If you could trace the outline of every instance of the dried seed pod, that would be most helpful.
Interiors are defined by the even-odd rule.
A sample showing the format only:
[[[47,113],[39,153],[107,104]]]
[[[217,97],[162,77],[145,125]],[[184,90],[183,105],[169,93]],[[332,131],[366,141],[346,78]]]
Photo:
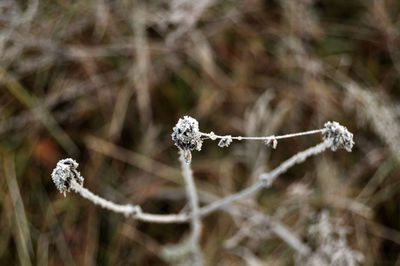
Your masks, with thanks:
[[[323,139],[325,140],[330,139],[332,142],[331,151],[335,151],[338,149],[346,149],[350,153],[354,144],[353,138],[353,134],[348,131],[347,128],[341,125],[337,122],[332,122],[328,121],[330,122],[325,123],[325,130],[323,134]]]
[[[221,139],[218,144],[219,147],[228,147],[230,145],[232,141],[232,137],[229,135],[230,136],[225,136],[222,138]]]
[[[52,179],[60,193],[64,194],[65,197],[67,191],[68,193],[69,191],[73,180],[80,185],[84,185],[83,184],[84,179],[77,170],[76,170],[79,164],[74,160],[70,158],[60,160],[57,164],[51,175]]]
[[[199,125],[197,120],[193,118],[188,116],[184,116],[184,118],[179,120],[175,127],[173,128],[172,139],[177,147],[183,150],[190,150],[190,151],[195,149],[199,151],[201,150],[202,143],[201,136],[199,129]]]
[[[193,118],[188,116],[184,116],[184,118],[179,120],[175,127],[173,128],[173,132],[171,135],[172,139],[177,147],[182,150],[186,162],[189,163],[191,162],[191,151],[196,149],[196,150],[200,151],[202,146],[201,134],[199,130],[199,125],[197,120]]]

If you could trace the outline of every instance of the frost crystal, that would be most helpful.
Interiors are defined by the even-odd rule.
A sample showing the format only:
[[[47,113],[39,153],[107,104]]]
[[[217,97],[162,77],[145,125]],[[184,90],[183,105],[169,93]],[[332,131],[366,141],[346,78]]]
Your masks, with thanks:
[[[64,194],[65,197],[67,191],[68,193],[71,187],[71,183],[73,179],[80,185],[82,185],[84,180],[80,173],[76,170],[79,164],[74,160],[70,158],[60,160],[57,164],[51,175],[52,179],[60,193]]]
[[[212,140],[216,140],[217,138],[217,137],[213,131],[212,130],[209,134],[209,138]]]
[[[195,149],[199,151],[201,150],[202,143],[201,136],[199,129],[199,125],[197,120],[189,116],[184,116],[184,118],[179,120],[175,127],[173,128],[172,139],[175,143],[176,146],[184,151],[190,151]]]
[[[331,151],[335,151],[338,149],[346,149],[350,153],[354,144],[353,138],[353,134],[348,131],[347,128],[341,125],[337,122],[332,122],[328,121],[330,122],[325,123],[325,130],[323,134],[323,138],[324,140],[329,139],[332,141]]]
[[[221,139],[218,144],[219,147],[228,147],[232,141],[232,137],[229,135],[230,136],[225,136],[222,138]]]

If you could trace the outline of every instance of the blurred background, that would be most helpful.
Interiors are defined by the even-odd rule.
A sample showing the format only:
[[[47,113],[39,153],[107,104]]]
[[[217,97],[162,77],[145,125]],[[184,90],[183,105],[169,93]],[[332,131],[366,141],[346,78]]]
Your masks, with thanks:
[[[177,213],[188,208],[176,148],[171,140],[172,127],[182,115],[190,115],[199,120],[201,132],[250,136],[275,135],[321,128],[326,121],[337,121],[353,132],[356,144],[352,153],[328,151],[292,168],[277,179],[273,186],[235,204],[237,212],[218,211],[204,218],[201,245],[207,265],[352,265],[400,265],[400,181],[399,177],[400,143],[400,2],[396,0],[280,0],[272,1],[158,0],[144,1],[0,0],[0,260],[2,265],[175,265],[187,263],[184,242],[191,228],[186,224],[152,224],[139,222],[102,209],[73,193],[64,198],[55,188],[50,175],[58,160],[71,156],[80,163],[79,170],[85,178],[85,187],[106,198],[121,203],[140,204],[144,211],[155,213]],[[215,142],[206,141],[201,152],[193,152],[192,165],[202,204],[231,194],[256,182],[259,174],[272,169],[294,154],[320,142],[321,136],[315,135],[280,141],[275,151],[260,142],[237,142],[224,149],[218,148]],[[303,256],[297,248],[276,233],[280,225],[312,250],[312,256]]]

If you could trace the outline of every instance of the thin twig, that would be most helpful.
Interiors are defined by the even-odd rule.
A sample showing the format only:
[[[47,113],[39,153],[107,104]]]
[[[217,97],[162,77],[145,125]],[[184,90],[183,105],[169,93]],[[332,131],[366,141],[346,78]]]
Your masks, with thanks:
[[[262,188],[271,186],[277,177],[296,164],[304,162],[307,158],[321,153],[329,148],[333,151],[340,149],[344,149],[350,152],[354,144],[353,135],[347,129],[336,122],[329,122],[325,123],[325,128],[321,129],[298,133],[279,136],[265,137],[247,137],[244,139],[252,139],[273,140],[297,136],[319,133],[323,133],[323,141],[312,147],[300,152],[286,160],[276,168],[270,172],[261,174],[257,183],[225,198],[217,200],[201,208],[199,206],[199,201],[191,167],[191,156],[190,151],[195,149],[200,150],[202,142],[201,137],[207,136],[213,140],[221,138],[219,145],[221,147],[227,147],[232,140],[232,136],[218,136],[213,133],[208,134],[200,133],[197,120],[190,117],[185,116],[184,119],[180,119],[177,124],[173,129],[172,138],[179,149],[182,172],[186,186],[186,191],[191,209],[190,213],[163,215],[143,213],[140,206],[128,204],[124,205],[119,205],[98,196],[83,187],[83,178],[77,170],[79,164],[70,158],[59,161],[52,174],[52,178],[57,187],[63,195],[71,189],[97,205],[115,212],[120,213],[145,222],[166,223],[176,223],[191,222],[191,234],[189,239],[194,257],[195,265],[204,265],[204,259],[200,248],[201,226],[200,218],[226,206],[225,210],[232,209],[232,202],[242,199],[255,193]],[[304,256],[310,252],[309,247],[305,245],[285,227],[271,220],[269,223],[275,233],[282,239]],[[236,139],[243,139],[243,137],[233,137]]]
[[[186,186],[186,191],[189,202],[191,209],[191,214],[190,218],[191,222],[191,234],[190,239],[193,253],[195,261],[195,265],[203,265],[204,263],[203,256],[200,247],[201,227],[202,227],[199,215],[199,201],[195,184],[193,177],[193,172],[191,168],[191,164],[186,162],[184,157],[184,153],[181,149],[179,159],[181,163],[182,170],[182,174],[184,178]]]
[[[101,206],[101,207],[117,213],[120,213],[126,216],[130,216],[138,220],[146,222],[163,223],[174,223],[187,222],[190,217],[184,214],[159,215],[157,214],[142,213],[140,206],[128,204],[122,205],[109,201],[93,193],[89,190],[80,185],[74,180],[72,180],[71,189],[85,198],[89,200],[95,204]]]
[[[210,133],[204,133],[200,132],[201,136],[208,138],[212,140],[219,139],[224,139],[228,137],[232,139],[233,140],[266,140],[279,139],[283,139],[301,136],[315,134],[322,133],[327,129],[323,128],[325,129],[319,129],[308,131],[296,133],[282,135],[276,136],[265,136],[255,137],[235,136],[226,135],[224,136],[220,135],[216,135],[216,134],[212,132]]]
[[[321,153],[331,146],[332,142],[329,140],[325,140],[319,144],[303,151],[298,153],[282,163],[282,164],[273,170],[269,173],[260,174],[259,181],[251,186],[220,200],[214,202],[200,209],[200,215],[205,216],[233,202],[248,196],[258,191],[262,188],[271,186],[276,177],[285,172],[291,167],[296,164],[302,162],[309,157]]]
[[[331,147],[333,143],[331,139],[327,139],[322,142],[312,147],[298,153],[282,163],[276,168],[269,173],[265,173],[260,175],[260,179],[264,182],[266,186],[270,186],[277,177],[281,174],[285,172],[294,165],[300,163],[301,163],[309,157],[315,155],[319,154],[323,152],[327,149]]]
[[[276,177],[285,172],[294,165],[302,162],[309,157],[315,155],[320,154],[332,145],[331,140],[326,140],[316,145],[298,153],[282,163],[282,164],[269,173],[260,174],[260,181],[236,193],[216,201],[196,210],[198,214],[176,214],[162,215],[146,213],[142,213],[140,206],[128,204],[124,205],[115,204],[96,195],[72,180],[72,189],[83,197],[102,207],[118,213],[122,213],[126,216],[131,216],[136,219],[146,222],[165,223],[184,223],[194,218],[194,216],[204,217],[217,210],[222,208],[231,203],[251,195],[258,191],[262,188],[271,186]],[[186,167],[182,169],[184,176],[189,174],[186,171],[192,172],[189,165],[189,170]],[[196,201],[198,207],[198,199],[196,193]]]

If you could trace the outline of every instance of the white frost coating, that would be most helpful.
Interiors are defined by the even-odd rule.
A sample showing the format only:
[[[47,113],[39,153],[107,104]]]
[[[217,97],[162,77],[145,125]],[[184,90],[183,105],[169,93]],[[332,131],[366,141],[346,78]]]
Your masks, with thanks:
[[[219,147],[228,147],[232,142],[232,136],[228,135],[226,136],[225,136],[222,138],[220,140],[218,144]]]
[[[272,171],[268,173],[265,173],[260,175],[260,179],[263,181],[265,186],[270,186],[277,177],[288,170],[290,168],[296,164],[298,164],[304,162],[308,157],[313,156],[319,154],[323,152],[328,148],[332,148],[332,142],[329,140],[324,140],[324,141],[312,147],[298,153],[293,156],[279,165],[279,166]]]
[[[122,205],[116,204],[112,202],[102,198],[100,196],[96,195],[90,191],[74,181],[72,181],[71,187],[75,192],[79,194],[84,198],[88,199],[96,205],[98,205],[104,208],[115,212],[124,214],[126,216],[130,216],[137,213],[141,213],[141,210],[139,206],[135,206],[130,204]]]
[[[202,146],[201,134],[199,130],[199,124],[197,120],[189,116],[184,116],[184,119],[181,118],[173,129],[173,133],[171,135],[172,139],[177,147],[185,152],[185,159],[186,163],[191,163],[191,155],[190,151],[197,149],[196,150],[200,151]]]
[[[132,217],[142,221],[160,223],[180,223],[189,221],[189,216],[185,214],[177,214],[163,215],[143,213],[140,207],[141,206],[128,204],[122,205],[107,200],[95,194],[83,187],[83,181],[84,179],[77,170],[78,164],[74,159],[68,158],[59,161],[52,173],[52,179],[59,191],[65,195],[72,189],[74,191],[95,204],[100,206],[106,209]]]
[[[215,139],[216,141],[217,137],[213,131],[212,130],[209,134],[209,138],[214,141]]]
[[[200,138],[201,136],[199,129],[199,124],[197,120],[189,116],[184,116],[184,118],[179,120],[175,127],[173,129],[172,138],[176,145],[183,150],[193,150],[195,149],[199,151],[201,150],[202,142]]]
[[[193,253],[194,259],[194,265],[204,265],[204,260],[200,246],[200,242],[202,226],[199,215],[199,200],[196,187],[193,176],[193,172],[191,168],[191,164],[184,161],[184,155],[181,150],[180,158],[182,171],[186,187],[186,191],[189,203],[191,210],[191,218],[190,216],[191,224],[191,236],[190,234],[191,248]]]
[[[228,196],[224,198],[213,202],[208,205],[201,208],[200,211],[201,216],[207,215],[218,209],[220,209],[230,204],[235,201],[239,200],[255,193],[261,189],[265,187],[271,186],[275,179],[280,175],[296,164],[301,163],[310,157],[319,154],[323,152],[332,145],[331,141],[326,140],[316,145],[298,153],[285,161],[275,169],[268,173],[264,173],[259,176],[259,182],[256,183],[234,194]]]
[[[73,180],[77,183],[81,185],[83,184],[84,179],[77,170],[76,170],[79,165],[76,161],[70,158],[65,158],[67,159],[60,160],[57,164],[51,175],[52,179],[56,186],[59,191],[66,196],[66,192],[70,192],[71,185]]]
[[[348,131],[347,128],[341,125],[337,122],[330,122],[330,121],[325,123],[325,130],[323,134],[323,139],[325,140],[330,139],[332,142],[331,151],[335,151],[338,149],[346,149],[346,151],[351,152],[354,144],[353,138],[353,134]]]
[[[52,178],[59,191],[64,194],[71,189],[83,197],[104,208],[142,221],[160,223],[180,223],[191,222],[192,228],[190,238],[191,247],[194,257],[193,265],[201,265],[205,262],[200,249],[201,223],[201,218],[219,209],[230,206],[233,202],[253,194],[263,188],[271,186],[275,179],[294,165],[301,163],[308,158],[321,153],[330,148],[334,151],[341,148],[351,151],[354,144],[353,135],[347,129],[336,122],[326,122],[325,128],[310,131],[278,136],[252,137],[233,137],[229,135],[220,136],[212,132],[208,134],[200,132],[197,120],[186,115],[184,118],[179,120],[173,129],[172,138],[179,149],[182,171],[184,177],[191,211],[186,213],[163,215],[144,213],[138,205],[124,204],[117,204],[100,197],[83,187],[83,178],[77,170],[78,163],[71,158],[61,160],[53,171]],[[282,139],[306,135],[316,134],[323,133],[323,141],[315,146],[298,153],[285,161],[271,172],[262,174],[258,182],[236,193],[215,201],[203,207],[199,207],[199,201],[190,164],[192,149],[200,150],[202,145],[202,139],[219,140],[219,147],[227,147],[234,140],[261,140],[274,149],[278,143],[278,139]],[[302,254],[307,255],[310,249],[284,228],[275,227],[274,232]]]
[[[231,143],[231,141],[236,140],[240,141],[243,140],[260,141],[264,141],[267,145],[271,145],[278,144],[278,139],[283,139],[292,138],[300,136],[310,135],[314,134],[323,133],[327,130],[324,127],[323,129],[319,129],[302,132],[288,134],[276,136],[275,135],[269,136],[261,136],[257,137],[247,136],[240,136],[222,135],[218,135],[211,131],[210,133],[206,133],[200,132],[200,136],[205,137],[204,139],[218,140],[217,139],[223,140],[223,143],[227,142]],[[223,144],[221,142],[221,141],[219,143]]]

